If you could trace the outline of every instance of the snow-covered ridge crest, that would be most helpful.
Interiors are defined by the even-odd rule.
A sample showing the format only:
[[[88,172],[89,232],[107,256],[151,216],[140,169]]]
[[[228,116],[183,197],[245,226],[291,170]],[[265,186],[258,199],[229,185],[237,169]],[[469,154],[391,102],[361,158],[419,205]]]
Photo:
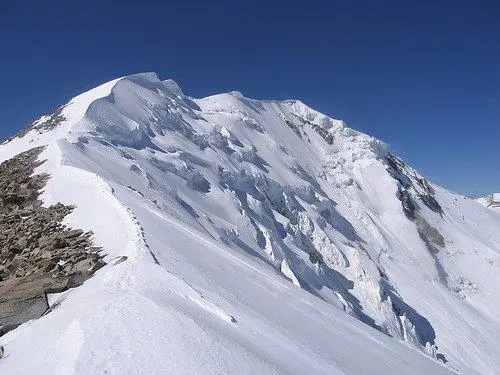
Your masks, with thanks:
[[[44,145],[56,139],[67,138],[73,142],[86,133],[106,133],[110,139],[123,141],[132,144],[136,142],[144,142],[145,135],[151,136],[151,123],[171,112],[187,112],[198,109],[194,98],[186,97],[177,83],[170,79],[161,82],[156,73],[149,72],[131,75],[112,80],[73,98],[56,112],[59,116],[52,126],[39,129],[36,128],[50,120],[51,116],[45,115],[33,122],[22,135],[9,140],[12,149],[16,149]],[[198,100],[202,103],[212,102],[213,111],[225,110],[224,111],[240,112],[245,116],[249,111],[241,111],[241,103],[246,104],[254,103],[247,107],[254,108],[264,105],[277,105],[292,118],[292,123],[298,122],[297,126],[302,126],[306,123],[325,130],[323,136],[338,135],[352,142],[343,142],[343,146],[350,148],[368,148],[373,147],[385,154],[386,147],[383,142],[347,127],[343,121],[333,119],[309,107],[298,100],[270,101],[261,101],[244,97],[241,93],[226,93]],[[233,107],[228,97],[236,99],[236,107]],[[102,129],[103,123],[111,123],[107,130]],[[158,128],[161,132],[161,124]]]
[[[124,77],[74,99],[60,111],[66,119],[57,126],[31,130],[28,134],[0,146],[1,159],[40,144],[46,144],[44,171],[52,175],[43,194],[44,204],[60,201],[77,207],[68,222],[95,233],[95,241],[109,253],[107,264],[94,278],[70,293],[57,310],[29,326],[9,333],[13,345],[9,361],[0,362],[0,371],[21,368],[22,352],[31,352],[29,341],[37,337],[57,337],[44,344],[51,352],[78,339],[75,351],[50,363],[43,360],[48,354],[33,352],[47,373],[54,372],[54,363],[63,363],[68,372],[164,372],[199,373],[448,373],[455,368],[465,373],[494,373],[500,364],[500,345],[494,345],[500,336],[500,292],[496,286],[498,280],[500,217],[471,200],[445,190],[425,179],[376,139],[353,130],[297,101],[252,100],[235,91],[198,99],[189,97],[171,80],[161,81],[153,72]],[[125,354],[149,347],[149,357]],[[122,360],[108,361],[116,352]],[[126,260],[114,266],[115,259]]]
[[[21,152],[25,151],[32,148],[46,145],[58,139],[65,138],[71,130],[74,125],[83,118],[91,103],[98,98],[108,95],[115,84],[120,78],[108,82],[88,91],[73,98],[58,110],[58,119],[48,126],[37,129],[53,116],[51,115],[45,115],[36,120],[18,135],[11,138],[4,142],[0,150],[0,160],[6,160]]]
[[[130,145],[147,143],[149,138],[166,130],[173,130],[171,123],[183,122],[182,116],[186,115],[192,119],[202,118],[203,106],[210,102],[210,111],[230,112],[240,116],[239,121],[258,122],[259,112],[269,110],[265,107],[277,106],[280,116],[292,117],[285,120],[298,128],[311,126],[326,139],[329,137],[338,141],[335,146],[350,149],[373,149],[377,153],[385,154],[386,146],[374,138],[350,129],[341,121],[333,119],[318,112],[297,100],[277,101],[261,101],[244,97],[241,93],[224,93],[201,99],[186,97],[178,85],[172,80],[161,81],[155,73],[144,73],[126,77],[116,82],[108,96],[97,99],[90,104],[83,120],[75,130],[76,134],[95,131],[112,142],[125,143]]]

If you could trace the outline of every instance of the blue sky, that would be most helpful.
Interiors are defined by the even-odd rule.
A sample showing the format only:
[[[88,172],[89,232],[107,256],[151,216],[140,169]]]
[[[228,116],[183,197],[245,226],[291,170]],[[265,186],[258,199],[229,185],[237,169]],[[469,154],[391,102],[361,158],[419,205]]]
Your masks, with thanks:
[[[305,1],[182,1],[73,1],[1,0],[0,5],[0,68],[3,74],[0,89],[0,137],[4,138],[42,114],[53,110],[73,96],[100,83],[123,75],[146,71],[156,71],[162,79],[174,78],[187,94],[198,97],[229,90],[237,90],[252,98],[298,98],[314,108],[347,122],[351,127],[375,136],[389,143],[395,152],[433,181],[464,194],[481,194],[500,190],[500,4],[497,0],[471,1]]]

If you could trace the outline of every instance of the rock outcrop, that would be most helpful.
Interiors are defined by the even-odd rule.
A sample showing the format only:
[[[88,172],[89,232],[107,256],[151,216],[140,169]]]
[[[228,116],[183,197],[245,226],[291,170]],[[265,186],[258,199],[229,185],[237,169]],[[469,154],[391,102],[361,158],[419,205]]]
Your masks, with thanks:
[[[0,336],[6,332],[31,319],[38,318],[48,310],[46,293],[61,292],[69,288],[80,285],[98,269],[104,265],[100,248],[92,246],[90,238],[93,233],[67,227],[61,222],[74,208],[58,203],[47,208],[42,206],[38,198],[49,177],[47,174],[33,175],[35,168],[44,163],[37,158],[44,148],[35,148],[18,155],[0,165]]]
[[[63,114],[63,110],[66,105],[63,105],[57,109],[54,113],[48,116],[44,116],[39,119],[28,125],[14,136],[7,139],[7,142],[17,137],[21,138],[28,134],[30,131],[35,130],[40,134],[51,130],[55,128],[60,124],[66,119]]]

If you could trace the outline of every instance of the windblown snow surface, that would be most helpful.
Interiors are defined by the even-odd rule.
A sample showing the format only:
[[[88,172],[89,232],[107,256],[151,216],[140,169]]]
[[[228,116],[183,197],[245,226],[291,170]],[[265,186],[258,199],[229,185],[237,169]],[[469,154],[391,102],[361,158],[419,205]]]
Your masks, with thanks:
[[[494,211],[500,213],[500,193],[496,193],[485,196],[486,197],[481,197],[476,199],[479,203],[488,208],[489,208]]]
[[[52,175],[42,195],[45,206],[59,201],[77,207],[66,219],[67,224],[94,232],[94,242],[105,249],[107,265],[81,286],[48,298],[55,309],[38,320],[28,322],[0,338],[6,352],[0,362],[0,374],[331,374],[499,374],[500,366],[500,216],[476,202],[428,182],[388,150],[382,142],[348,128],[341,122],[320,114],[299,101],[265,101],[250,99],[235,91],[196,100],[185,95],[173,80],[161,81],[153,72],[116,79],[71,100],[60,112],[64,119],[55,128],[36,128],[0,146],[0,162],[41,144],[47,146],[41,157],[47,160],[37,171]],[[46,116],[34,123],[42,125]]]

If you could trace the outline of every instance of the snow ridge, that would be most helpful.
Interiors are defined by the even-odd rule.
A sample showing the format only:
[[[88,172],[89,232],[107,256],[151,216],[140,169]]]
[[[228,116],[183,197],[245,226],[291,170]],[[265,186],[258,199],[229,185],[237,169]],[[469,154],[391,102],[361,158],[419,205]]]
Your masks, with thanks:
[[[25,324],[0,339],[10,357],[0,360],[0,369],[8,373],[91,373],[107,371],[113,373],[173,372],[178,373],[424,373],[495,373],[499,370],[500,292],[496,286],[500,261],[500,217],[477,203],[432,184],[388,150],[387,145],[314,110],[299,101],[260,101],[232,92],[199,99],[186,96],[173,80],[162,81],[152,72],[117,79],[70,100],[55,117],[42,117],[24,134],[0,146],[0,161],[33,147],[47,145],[41,157],[47,160],[40,171],[52,175],[42,195],[45,205],[60,201],[77,207],[66,219],[69,224],[94,232],[94,241],[108,253],[106,266],[82,286],[59,297],[58,308],[41,319]],[[41,337],[55,337],[45,342],[43,351],[35,350]],[[36,366],[26,364],[22,353],[30,353]]]

